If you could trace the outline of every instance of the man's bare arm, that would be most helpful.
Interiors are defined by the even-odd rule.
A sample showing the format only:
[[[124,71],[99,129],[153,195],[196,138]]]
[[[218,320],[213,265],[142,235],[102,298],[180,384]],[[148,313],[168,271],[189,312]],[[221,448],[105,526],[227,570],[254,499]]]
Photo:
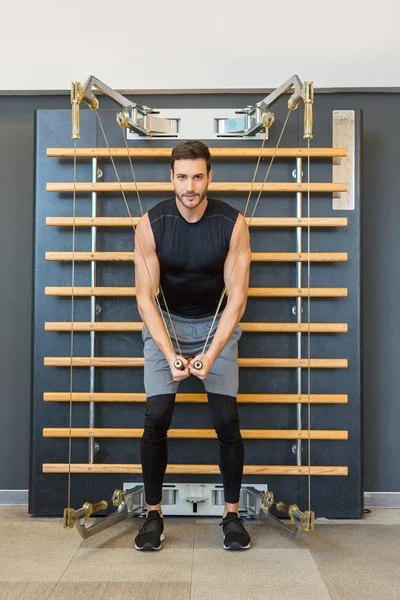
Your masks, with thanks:
[[[135,279],[137,304],[139,313],[147,329],[153,340],[168,362],[170,366],[173,378],[179,380],[189,376],[187,367],[187,362],[182,356],[185,367],[184,371],[179,371],[173,367],[176,356],[171,344],[162,318],[156,304],[155,296],[155,292],[158,288],[160,279],[160,267],[157,255],[153,233],[150,224],[147,213],[140,220],[136,228],[135,251],[134,255],[135,267]]]
[[[198,355],[200,360],[205,357],[203,370],[197,372],[192,366],[193,360],[189,367],[191,373],[203,379],[227,343],[244,313],[247,302],[251,258],[249,230],[245,219],[240,213],[233,230],[229,249],[224,266],[224,277],[227,290],[227,303],[224,309],[213,340],[205,355]]]

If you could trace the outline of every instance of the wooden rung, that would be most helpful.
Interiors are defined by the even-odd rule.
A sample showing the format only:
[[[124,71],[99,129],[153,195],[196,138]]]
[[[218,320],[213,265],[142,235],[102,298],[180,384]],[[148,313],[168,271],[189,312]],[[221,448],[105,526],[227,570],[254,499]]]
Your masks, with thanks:
[[[244,439],[284,439],[288,440],[299,439],[326,440],[348,440],[348,430],[304,430],[274,430],[252,429],[241,429],[241,434]],[[80,438],[142,438],[144,430],[140,428],[71,428],[43,428],[43,437],[66,438],[67,437]],[[181,439],[212,439],[217,438],[216,432],[212,429],[169,429],[168,434],[168,438]]]
[[[251,257],[252,261],[273,262],[306,262],[310,259],[310,262],[344,262],[348,260],[348,255],[344,252],[341,253],[337,252],[319,252],[315,253],[311,252],[309,256],[306,252],[301,253],[291,252],[252,252]]]
[[[134,262],[134,252],[74,252],[74,261],[103,261]],[[251,260],[254,262],[308,262],[308,253],[285,252],[251,252]],[[310,252],[310,262],[343,262],[347,261],[348,257],[347,253],[321,252],[316,253]],[[45,257],[47,261],[72,261],[73,256],[73,252],[46,252]]]
[[[104,331],[123,331],[140,332],[143,326],[143,322],[74,322],[73,327],[71,326],[71,322],[45,322],[45,331],[65,331],[70,332],[72,328],[73,331],[86,332],[95,331],[99,332]],[[240,325],[243,332],[268,332],[272,333],[277,332],[308,332],[308,323],[286,323],[242,322]],[[310,333],[336,333],[348,331],[348,323],[310,323]]]
[[[125,402],[146,403],[146,393],[141,393],[83,392],[72,392],[71,399],[74,402]],[[308,404],[308,395],[288,394],[239,394],[237,398],[238,403],[273,403],[292,404],[296,403]],[[348,394],[310,394],[310,403],[315,404],[344,404],[348,403]],[[207,394],[196,393],[192,394],[178,394],[176,396],[176,402],[185,403],[207,403],[208,399]],[[70,402],[70,396],[70,392],[44,392],[43,397],[43,401]]]
[[[290,332],[302,332],[307,333],[309,329],[311,333],[331,333],[346,332],[348,331],[348,327],[347,323],[310,323],[310,326],[306,323],[240,323],[243,332]]]
[[[132,297],[136,295],[136,288],[132,287],[74,287],[74,296],[88,297],[92,296],[103,297]],[[249,288],[248,293],[248,297],[308,297],[308,288]],[[310,297],[347,297],[347,288],[310,288]],[[72,287],[53,287],[49,286],[45,288],[45,296],[72,296]]]
[[[253,183],[249,182],[211,182],[208,188],[210,194],[214,192],[248,192],[252,189],[255,192],[284,192],[289,193],[304,192],[308,192],[308,184],[310,187],[310,192],[320,192],[324,193],[343,192],[347,192],[347,183],[325,183],[313,182],[309,183],[283,182],[266,182],[265,184],[258,182]],[[53,192],[67,193],[80,192],[84,192],[88,193],[95,192],[117,192],[121,193],[121,187],[124,192],[160,192],[173,194],[174,190],[171,182],[138,182],[136,183],[123,181],[121,185],[117,182],[76,182],[76,185],[72,182],[50,182],[46,184],[46,192]]]
[[[348,466],[316,466],[312,465],[312,467],[291,465],[287,466],[283,465],[245,465],[243,469],[243,475],[308,475],[309,473],[314,476],[348,476]],[[69,465],[68,463],[44,463],[42,467],[42,473],[84,473],[94,474],[101,473],[119,473],[142,474],[142,464],[85,464],[73,463]],[[167,466],[166,474],[189,474],[220,475],[220,470],[218,465],[205,464],[171,464]]]
[[[251,227],[306,227],[310,224],[310,227],[337,227],[348,226],[347,218],[275,218],[253,217],[251,220],[248,216],[246,219]],[[141,217],[134,217],[131,219],[128,217],[75,217],[75,223],[73,217],[46,217],[46,226],[66,226],[71,227],[75,224],[76,227],[128,227],[137,226]]]
[[[264,148],[261,153],[262,157],[271,157],[275,154],[275,158],[286,157],[307,157],[309,152],[311,158],[320,158],[347,157],[347,148],[326,148],[314,147],[309,150],[306,148]],[[260,148],[254,147],[221,148],[209,147],[212,158],[257,158],[260,154]],[[76,153],[77,157],[83,157],[98,158],[109,157],[110,152],[113,157],[127,158],[128,154],[126,148],[107,148],[77,148]],[[129,156],[136,158],[140,157],[163,158],[170,158],[172,148],[147,148],[129,148]],[[74,148],[47,148],[47,157],[59,157],[72,158],[74,155]]]
[[[72,366],[79,367],[144,367],[144,357],[72,357]],[[239,367],[249,367],[256,368],[260,367],[279,368],[308,368],[308,359],[286,358],[238,358]],[[347,359],[320,359],[312,358],[310,361],[310,368],[348,368],[348,363]],[[44,357],[44,366],[64,367],[71,366],[71,357]]]

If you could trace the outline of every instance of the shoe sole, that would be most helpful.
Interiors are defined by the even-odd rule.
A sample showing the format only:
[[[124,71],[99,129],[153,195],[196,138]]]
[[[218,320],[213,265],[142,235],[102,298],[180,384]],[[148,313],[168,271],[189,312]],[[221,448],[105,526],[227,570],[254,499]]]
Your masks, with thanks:
[[[158,547],[154,547],[150,542],[146,543],[143,547],[138,547],[135,542],[135,549],[141,551],[156,551],[161,549],[161,543],[165,538],[164,534],[162,534],[160,538],[160,544]]]
[[[245,546],[241,546],[239,543],[235,542],[234,542],[228,547],[227,548],[224,544],[224,549],[228,551],[237,551],[246,550],[250,548],[250,542],[249,544]]]

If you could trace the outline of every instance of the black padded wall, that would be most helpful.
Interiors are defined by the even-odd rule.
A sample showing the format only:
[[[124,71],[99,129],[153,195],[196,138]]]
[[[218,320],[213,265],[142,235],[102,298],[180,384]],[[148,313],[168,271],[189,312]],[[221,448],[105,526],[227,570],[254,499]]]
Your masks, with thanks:
[[[348,358],[349,369],[312,369],[311,393],[348,393],[348,405],[311,405],[312,429],[349,429],[349,441],[313,441],[311,445],[311,465],[349,465],[349,477],[312,477],[312,507],[320,517],[360,517],[362,512],[361,453],[360,256],[360,202],[357,194],[355,211],[332,211],[332,194],[311,194],[311,216],[345,216],[350,221],[347,228],[311,229],[311,251],[349,252],[348,263],[312,264],[311,287],[348,287],[349,297],[339,299],[312,299],[311,321],[348,322],[350,331],[345,334],[312,334],[311,356],[317,358]],[[44,287],[52,285],[71,286],[71,263],[45,261],[45,251],[72,251],[71,228],[45,227],[45,216],[72,215],[72,194],[46,193],[45,181],[72,181],[72,161],[46,157],[46,147],[70,146],[70,111],[38,111],[36,125],[36,171],[33,378],[33,408],[30,512],[37,514],[60,514],[66,502],[67,475],[42,474],[42,463],[68,461],[68,439],[42,438],[42,427],[68,427],[69,406],[65,403],[43,403],[43,391],[69,391],[69,368],[43,367],[44,356],[69,356],[69,334],[44,332],[44,321],[70,321],[70,298],[44,297]],[[240,393],[277,392],[296,393],[296,369],[256,369],[242,368],[240,378]],[[296,405],[252,405],[240,404],[241,428],[296,429]],[[245,334],[240,341],[240,357],[296,357],[296,339],[294,334]],[[126,482],[140,481],[140,476],[122,475],[72,475],[72,506],[80,506],[84,500],[109,497],[112,490]],[[296,464],[291,441],[245,440],[245,464]],[[169,463],[218,463],[217,441],[213,440],[169,440]],[[98,404],[96,408],[96,427],[143,427],[144,404]],[[96,391],[143,391],[142,370],[137,368],[97,368],[96,373]],[[251,271],[251,287],[295,287],[295,263],[253,263]],[[294,299],[250,299],[242,321],[293,321]],[[141,356],[142,349],[140,333],[97,333],[96,356]],[[244,477],[244,482],[267,482],[278,498],[305,507],[307,503],[307,477]],[[252,251],[295,251],[296,229],[252,229]],[[140,440],[102,439],[96,462],[140,463]],[[100,320],[140,321],[134,299],[98,298],[97,303],[101,308]],[[296,205],[295,194],[263,194],[255,216],[295,216]],[[172,427],[212,427],[207,405],[176,404]],[[127,263],[98,263],[98,286],[134,285],[133,266]],[[132,251],[132,229],[98,228],[97,251]],[[222,181],[247,181],[252,179],[255,161],[232,162],[214,161],[214,179]],[[168,179],[168,161],[140,159],[135,165],[137,180],[164,181]],[[327,147],[332,146],[331,111],[315,109],[314,146]],[[98,195],[98,216],[127,216],[120,193]],[[82,110],[82,146],[104,146],[94,115]],[[279,159],[271,170],[270,181],[293,181],[294,159]],[[295,114],[282,141],[283,147],[303,145],[302,126]],[[114,124],[115,112],[104,111],[102,116],[111,146],[122,146],[121,130]],[[332,181],[331,160],[312,161],[311,181]],[[89,369],[74,368],[73,391],[87,391],[89,384]],[[88,422],[88,406],[76,402],[73,407],[73,427],[86,427]],[[89,356],[89,334],[74,335],[74,356]],[[87,462],[87,440],[72,441],[72,462]],[[89,320],[89,298],[75,299],[75,320]],[[75,285],[90,285],[89,263],[77,263]],[[76,251],[90,250],[90,229],[78,228]],[[90,195],[78,193],[77,216],[90,215]],[[91,176],[90,160],[78,161],[77,181],[89,181]],[[247,194],[217,194],[243,211]],[[277,120],[268,145],[274,145],[285,115],[282,109],[276,109]],[[107,181],[115,179],[109,159],[100,159],[99,164]],[[192,378],[182,384],[180,391],[202,391],[202,384]],[[119,160],[117,164],[122,180],[131,180],[128,161]],[[221,481],[217,476],[179,476],[179,481]],[[158,194],[142,194],[145,210],[165,196]],[[360,167],[360,116],[357,112],[357,174]],[[129,194],[131,213],[139,216],[139,207],[134,194]],[[243,142],[221,140],[208,145],[233,146]],[[268,161],[262,161],[258,179],[263,180]],[[303,394],[307,389],[307,372],[303,369]],[[166,481],[178,481],[177,476],[167,476]],[[307,447],[305,443],[303,461],[307,463]],[[307,245],[305,229],[303,236],[303,250]],[[256,141],[246,141],[246,145],[261,145]],[[308,352],[304,336],[303,357]],[[303,201],[303,215],[306,211],[306,194]],[[156,146],[172,144],[158,140]],[[303,288],[307,274],[303,268]],[[307,407],[303,407],[305,425]],[[308,176],[304,164],[304,179]]]

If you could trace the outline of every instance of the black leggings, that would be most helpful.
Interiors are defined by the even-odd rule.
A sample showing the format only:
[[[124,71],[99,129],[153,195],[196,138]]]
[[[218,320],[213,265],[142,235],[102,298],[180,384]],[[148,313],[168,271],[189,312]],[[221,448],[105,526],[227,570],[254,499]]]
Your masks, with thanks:
[[[163,479],[168,461],[167,444],[167,433],[171,422],[175,399],[175,394],[163,394],[147,398],[145,417],[144,431],[141,443],[141,453],[142,471],[147,505],[154,505],[161,504]],[[219,394],[208,393],[208,401],[210,408],[213,425],[218,436],[220,449],[220,461],[219,465],[223,480],[225,501],[231,503],[239,502],[244,460],[244,448],[240,430],[236,398]]]

